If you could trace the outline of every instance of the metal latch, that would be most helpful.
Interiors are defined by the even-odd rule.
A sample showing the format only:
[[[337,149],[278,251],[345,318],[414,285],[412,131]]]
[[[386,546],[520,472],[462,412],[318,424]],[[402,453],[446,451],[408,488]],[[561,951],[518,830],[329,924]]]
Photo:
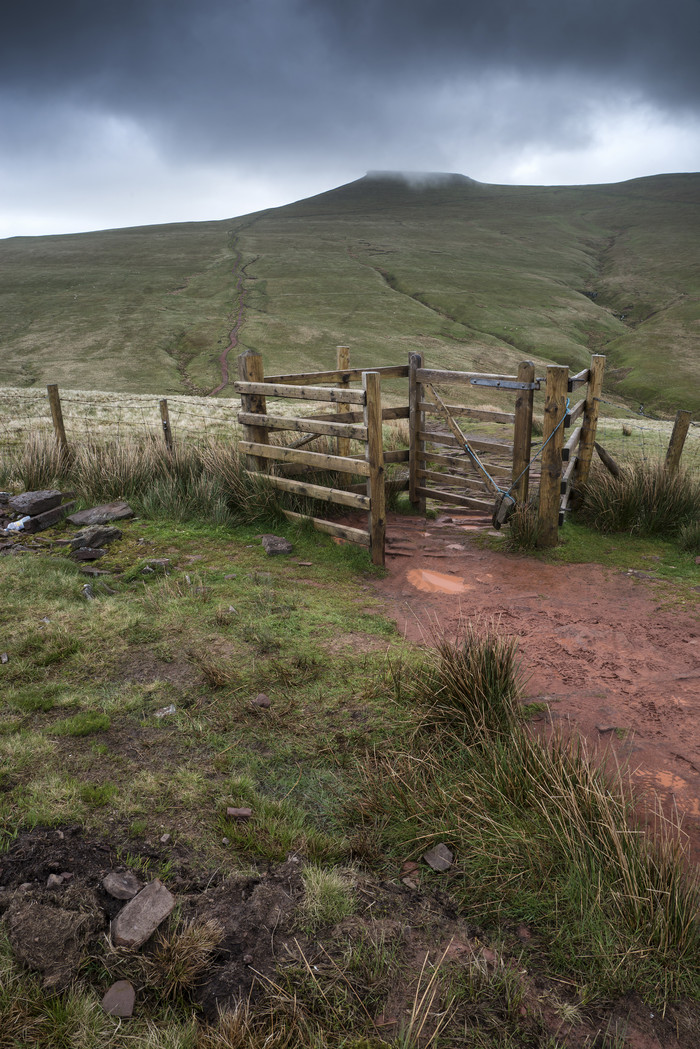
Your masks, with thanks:
[[[508,380],[499,380],[476,378],[472,378],[469,384],[478,386],[493,387],[512,390],[540,390],[540,379],[530,383],[520,382]]]

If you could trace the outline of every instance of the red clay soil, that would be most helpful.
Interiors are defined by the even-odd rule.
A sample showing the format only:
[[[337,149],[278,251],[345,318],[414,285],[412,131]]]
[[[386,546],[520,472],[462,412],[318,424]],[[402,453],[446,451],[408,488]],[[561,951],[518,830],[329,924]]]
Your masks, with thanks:
[[[700,605],[689,611],[660,607],[658,589],[650,581],[596,565],[545,564],[525,556],[495,552],[470,541],[470,534],[488,527],[482,519],[454,515],[429,520],[391,515],[388,523],[387,576],[375,585],[400,629],[409,640],[430,645],[436,633],[456,636],[462,619],[498,620],[502,632],[517,639],[527,681],[526,698],[549,703],[554,722],[566,720],[595,745],[612,748],[631,770],[636,788],[650,805],[658,794],[667,813],[678,807],[695,862],[700,862]]]

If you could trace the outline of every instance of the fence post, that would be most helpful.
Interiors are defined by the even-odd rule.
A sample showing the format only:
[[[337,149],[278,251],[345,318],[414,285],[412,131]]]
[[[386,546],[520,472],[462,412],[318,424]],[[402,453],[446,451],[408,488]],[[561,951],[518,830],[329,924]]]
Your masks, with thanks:
[[[691,412],[684,410],[678,410],[676,416],[665,460],[665,468],[667,472],[674,473],[678,471],[681,457],[684,445],[690,424],[691,418]]]
[[[337,346],[336,350],[337,354],[337,369],[340,371],[348,370],[350,365],[349,358],[349,346]],[[337,444],[336,455],[344,457],[348,457],[350,453],[350,439],[345,437],[338,437],[336,440]],[[337,403],[337,414],[341,416],[351,411],[351,405],[343,403]],[[345,388],[349,388],[350,384],[349,380],[345,379],[338,383],[339,387]],[[342,417],[337,421],[342,422]]]
[[[425,441],[420,439],[419,432],[425,430],[425,413],[421,411],[419,406],[420,402],[421,384],[417,382],[416,374],[417,370],[423,367],[423,355],[419,353],[410,353],[409,358],[409,500],[412,506],[417,507],[420,514],[424,515],[426,511],[426,503],[425,496],[417,494],[416,488],[420,487],[418,475],[418,471],[424,469],[425,451]]]
[[[159,403],[160,409],[160,413],[163,431],[166,446],[169,451],[173,451],[173,439],[169,416],[168,405],[167,399],[161,399]]]
[[[579,487],[587,483],[595,447],[600,398],[602,393],[603,377],[606,360],[605,355],[593,355],[591,359],[590,372],[578,451],[574,479],[574,488]]]
[[[53,424],[58,445],[59,445],[61,452],[67,452],[68,445],[63,418],[60,398],[57,384],[52,384],[47,386],[48,395]]]
[[[549,366],[547,370],[544,418],[543,446],[539,504],[539,528],[538,547],[547,548],[555,546],[558,540],[559,517],[561,498],[562,451],[564,440],[564,427],[562,421],[565,415],[569,370],[567,366]]]
[[[364,410],[364,422],[368,430],[365,455],[370,467],[370,472],[367,483],[367,493],[370,498],[370,519],[369,523],[371,560],[373,564],[383,567],[385,563],[385,544],[386,522],[384,456],[382,434],[382,414],[380,376],[377,372],[364,372],[362,378],[366,399]]]
[[[248,350],[238,356],[238,371],[239,381],[250,382],[264,382],[264,369],[262,355],[252,350]],[[242,412],[266,415],[266,399],[264,395],[241,393]],[[268,429],[264,426],[251,425],[243,424],[243,431],[244,440],[255,443],[265,444],[269,443]],[[261,457],[247,456],[247,468],[254,471],[267,472],[267,461]]]
[[[517,503],[522,504],[527,503],[529,484],[529,469],[527,469],[531,456],[531,443],[534,393],[534,389],[519,390],[515,403],[515,410],[512,481],[514,486],[511,492]],[[519,364],[517,376],[518,382],[532,384],[535,378],[535,367],[533,362],[526,361]],[[522,472],[522,477],[515,483]]]

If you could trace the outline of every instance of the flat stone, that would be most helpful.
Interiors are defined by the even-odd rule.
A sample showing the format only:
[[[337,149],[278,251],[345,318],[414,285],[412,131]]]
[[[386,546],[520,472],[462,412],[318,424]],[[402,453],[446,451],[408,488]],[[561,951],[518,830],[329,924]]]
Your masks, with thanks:
[[[171,844],[172,840],[172,835],[168,833],[164,833],[159,840],[161,844],[165,846]]]
[[[141,889],[142,885],[135,875],[130,872],[110,872],[102,881],[103,887],[108,894],[117,899],[124,900],[130,900],[134,898]]]
[[[83,547],[101,548],[108,545],[122,537],[122,530],[115,526],[95,525],[81,530],[74,535],[70,541],[72,550],[76,550]]]
[[[104,556],[107,552],[106,548],[82,547],[71,552],[71,559],[78,561],[93,561],[99,559]]]
[[[227,818],[240,822],[247,822],[253,817],[252,809],[244,807],[227,807],[226,812]]]
[[[74,507],[75,502],[69,502],[32,517],[28,523],[23,527],[25,532],[32,533],[46,529],[56,524],[63,519],[66,514]]]
[[[454,856],[450,849],[441,842],[431,850],[425,853],[422,858],[433,870],[440,872],[446,871],[453,865]]]
[[[109,1015],[124,1018],[132,1017],[135,1001],[135,991],[133,986],[128,980],[119,980],[111,986],[102,999],[102,1010]]]
[[[9,506],[12,511],[24,515],[36,516],[51,510],[60,505],[64,494],[57,490],[40,490],[23,493],[9,498]]]
[[[267,534],[261,537],[262,545],[268,556],[283,555],[291,554],[293,550],[293,546],[291,542],[285,538]]]
[[[116,945],[136,949],[146,942],[159,926],[174,911],[176,899],[158,878],[148,885],[123,908],[111,923],[112,937]]]
[[[271,701],[268,696],[264,693],[260,693],[252,700],[252,704],[256,707],[266,709],[271,706]]]
[[[113,521],[133,517],[134,513],[129,504],[123,501],[116,501],[101,505],[93,508],[80,511],[70,515],[67,520],[71,523],[79,527],[104,524]]]
[[[598,731],[602,734],[607,734],[616,730],[617,726],[613,724],[609,725],[603,724],[597,724],[596,727]]]

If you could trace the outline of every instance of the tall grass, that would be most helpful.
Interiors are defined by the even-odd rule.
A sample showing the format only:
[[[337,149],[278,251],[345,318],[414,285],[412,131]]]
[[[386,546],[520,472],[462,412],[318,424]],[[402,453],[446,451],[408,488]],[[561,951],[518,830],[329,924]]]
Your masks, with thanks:
[[[681,994],[700,995],[700,934],[697,917],[700,900],[697,873],[691,872],[677,824],[657,813],[657,834],[648,836],[634,819],[635,801],[627,778],[612,762],[590,752],[583,739],[554,730],[549,739],[529,729],[519,710],[519,686],[515,646],[490,630],[477,643],[472,630],[470,644],[441,642],[431,671],[419,675],[409,698],[414,728],[403,745],[391,744],[384,753],[373,753],[364,764],[365,785],[352,802],[352,810],[381,833],[384,847],[402,856],[419,855],[432,844],[445,841],[456,855],[456,875],[467,917],[485,925],[503,920],[534,925],[550,943],[548,962],[556,972],[575,977],[589,999],[603,999],[632,987],[660,1006]]]
[[[700,481],[683,471],[669,473],[662,464],[636,462],[621,468],[620,476],[615,477],[601,469],[595,470],[582,491],[583,503],[578,513],[583,521],[601,532],[625,532],[638,536],[675,538],[687,527],[700,518]]]

